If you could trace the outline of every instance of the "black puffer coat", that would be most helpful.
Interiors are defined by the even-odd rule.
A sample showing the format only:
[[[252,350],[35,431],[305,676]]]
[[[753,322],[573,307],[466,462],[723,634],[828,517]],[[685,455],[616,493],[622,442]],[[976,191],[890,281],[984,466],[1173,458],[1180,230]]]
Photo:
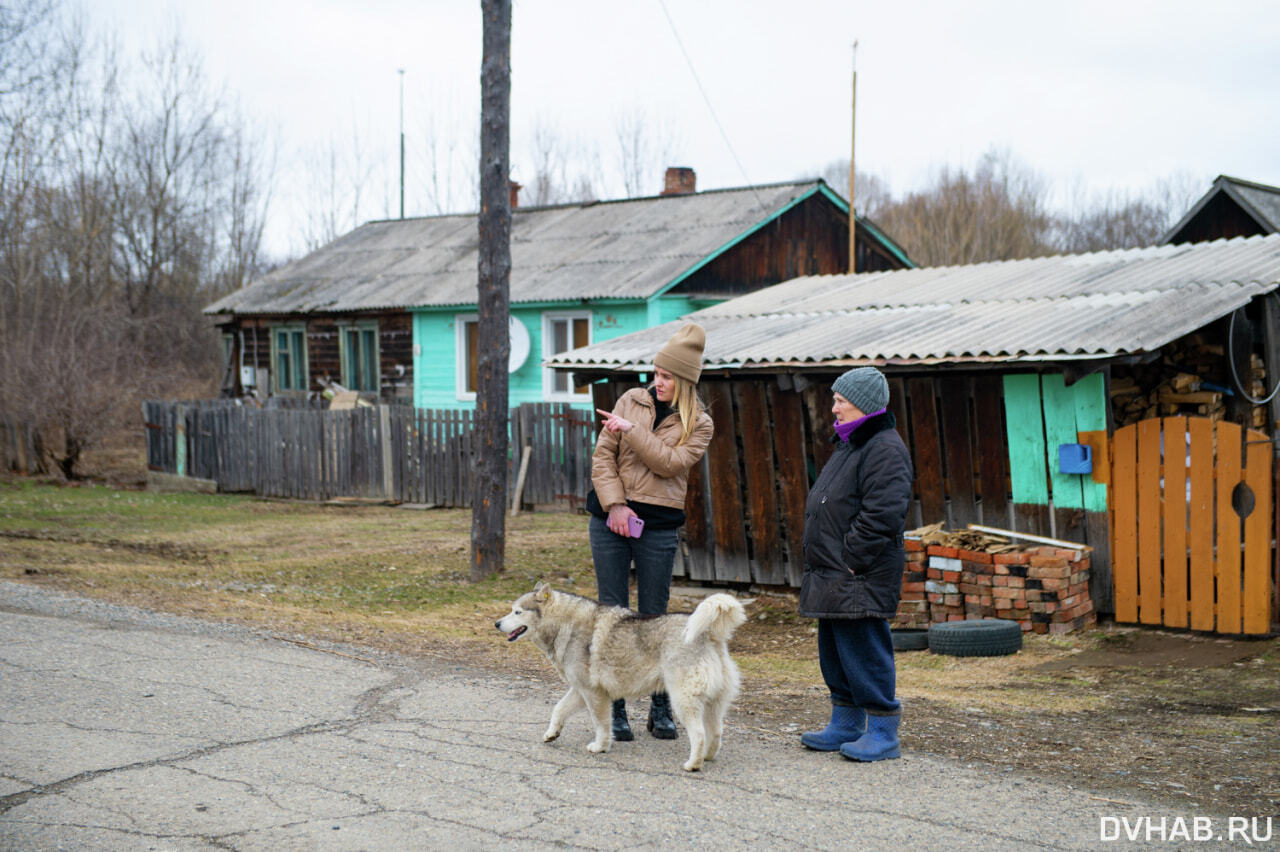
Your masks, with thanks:
[[[833,454],[820,473],[807,498],[803,544],[805,562],[799,601],[800,614],[806,617],[847,619],[875,617],[890,619],[895,616],[900,597],[904,564],[903,529],[912,494],[913,471],[909,454],[895,428],[896,420],[891,412],[872,417],[857,428],[847,443],[839,440]]]

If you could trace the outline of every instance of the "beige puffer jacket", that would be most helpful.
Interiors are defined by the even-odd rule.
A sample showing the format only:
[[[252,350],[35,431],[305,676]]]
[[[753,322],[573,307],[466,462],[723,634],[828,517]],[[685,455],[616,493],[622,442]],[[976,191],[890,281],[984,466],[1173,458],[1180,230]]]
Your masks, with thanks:
[[[646,388],[633,388],[621,396],[612,412],[632,422],[634,427],[625,433],[615,433],[603,428],[598,437],[592,459],[592,482],[601,505],[606,511],[612,506],[629,500],[683,509],[685,504],[688,470],[703,457],[714,432],[713,420],[705,410],[700,410],[693,430],[686,444],[678,445],[683,429],[679,414],[674,410],[654,430],[655,404]]]

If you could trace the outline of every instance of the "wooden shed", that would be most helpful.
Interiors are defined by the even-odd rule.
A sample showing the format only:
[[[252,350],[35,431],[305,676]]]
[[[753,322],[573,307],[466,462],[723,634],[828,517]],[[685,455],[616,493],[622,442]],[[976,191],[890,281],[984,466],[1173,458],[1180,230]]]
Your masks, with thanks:
[[[1161,242],[1173,244],[1270,234],[1280,232],[1280,188],[1223,175],[1219,175],[1212,186],[1166,234]]]
[[[1262,541],[1266,590],[1252,595],[1272,595],[1274,515],[1269,497],[1275,474],[1271,438],[1280,415],[1280,394],[1256,405],[1280,380],[1280,302],[1280,236],[950,267],[798,278],[691,314],[708,332],[701,392],[717,424],[716,436],[689,489],[682,569],[691,579],[796,586],[800,578],[804,495],[831,450],[830,384],[850,366],[878,365],[890,379],[892,409],[916,467],[916,493],[908,526],[942,522],[953,529],[976,523],[1088,544],[1093,550],[1093,595],[1102,612],[1115,610],[1114,576],[1138,571],[1139,547],[1147,571],[1152,547],[1136,539],[1136,518],[1116,539],[1117,494],[1130,486],[1113,481],[1114,439],[1124,428],[1168,421],[1170,430],[1199,419],[1220,426],[1218,445],[1236,444],[1236,468],[1212,480],[1233,485],[1242,480],[1240,452],[1251,455],[1255,490],[1259,451],[1264,455],[1266,493],[1247,521],[1220,514],[1215,529],[1253,530],[1252,548]],[[652,355],[683,320],[561,355],[552,364],[594,384],[597,407],[608,408],[622,391],[648,378]],[[1142,453],[1155,446],[1154,490],[1183,458],[1182,438],[1161,458],[1162,431],[1143,428]],[[1092,457],[1089,473],[1068,472],[1061,455],[1067,445]],[[1230,487],[1216,493],[1217,511],[1225,512],[1235,498]],[[1178,526],[1155,517],[1155,535]],[[1168,490],[1158,505],[1183,499]],[[1110,553],[1115,540],[1125,553]]]

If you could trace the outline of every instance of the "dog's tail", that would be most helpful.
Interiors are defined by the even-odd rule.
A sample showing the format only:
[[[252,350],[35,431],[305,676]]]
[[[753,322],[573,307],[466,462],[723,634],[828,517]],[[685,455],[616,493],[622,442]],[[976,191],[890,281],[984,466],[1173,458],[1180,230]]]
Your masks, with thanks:
[[[683,632],[682,638],[685,643],[694,642],[704,635],[717,642],[727,642],[738,627],[746,621],[745,611],[741,603],[731,595],[723,593],[711,594],[701,602],[690,616]]]

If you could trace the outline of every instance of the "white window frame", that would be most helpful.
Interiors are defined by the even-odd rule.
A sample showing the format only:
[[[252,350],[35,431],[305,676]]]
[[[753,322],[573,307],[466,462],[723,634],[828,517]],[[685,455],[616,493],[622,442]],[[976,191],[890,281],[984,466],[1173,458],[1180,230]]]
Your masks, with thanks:
[[[549,311],[542,314],[542,354],[544,363],[559,353],[552,350],[554,337],[552,331],[554,323],[558,321],[568,321],[572,331],[572,321],[585,320],[587,324],[587,346],[593,342],[593,333],[592,312],[588,310],[576,311]],[[572,384],[569,391],[556,391],[554,385],[555,370],[549,367],[544,367],[542,380],[543,396],[546,401],[577,403],[592,402],[592,393],[576,393],[572,391]],[[572,383],[572,377],[567,380]]]
[[[455,388],[457,401],[474,402],[476,398],[476,392],[467,390],[468,366],[468,353],[466,339],[466,327],[468,323],[476,323],[478,332],[478,313],[454,315],[455,331]]]

